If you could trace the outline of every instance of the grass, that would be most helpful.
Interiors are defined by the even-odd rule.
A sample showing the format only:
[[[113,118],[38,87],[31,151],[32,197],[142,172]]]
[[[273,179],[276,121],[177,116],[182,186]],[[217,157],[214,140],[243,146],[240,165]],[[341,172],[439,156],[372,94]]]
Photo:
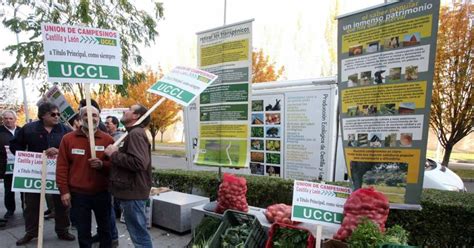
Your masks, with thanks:
[[[186,155],[186,151],[184,150],[163,150],[157,149],[156,151],[152,151],[152,155],[159,156],[180,157],[185,157]]]
[[[453,169],[451,168],[458,176],[464,179],[465,179],[469,178],[474,179],[474,170],[472,169]]]
[[[453,161],[464,163],[474,163],[474,153],[468,153],[454,152],[454,150],[451,154],[450,159],[451,162],[455,162]],[[435,158],[436,156],[436,151],[434,150],[427,150],[427,157],[430,158]]]
[[[185,144],[186,143],[180,142],[163,142],[163,143],[158,140],[160,139],[157,139],[157,141],[155,143],[156,146],[163,146],[172,147],[183,146],[184,148]]]

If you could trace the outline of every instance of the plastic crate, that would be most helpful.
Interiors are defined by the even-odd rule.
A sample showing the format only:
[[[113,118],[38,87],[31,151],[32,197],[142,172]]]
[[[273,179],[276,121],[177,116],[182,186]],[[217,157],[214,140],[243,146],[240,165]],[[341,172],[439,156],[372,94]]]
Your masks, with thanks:
[[[217,248],[221,247],[221,235],[230,227],[241,225],[245,223],[250,226],[251,229],[248,237],[244,244],[244,247],[249,248],[257,248],[264,247],[265,242],[267,238],[267,234],[258,220],[254,215],[249,214],[233,210],[225,210],[223,217],[222,222],[214,235],[209,243],[209,248]]]
[[[269,233],[269,237],[267,241],[266,242],[265,248],[273,248],[273,243],[272,245],[273,237],[274,233],[275,235],[276,230],[281,228],[292,229],[300,230],[304,231],[308,233],[307,246],[305,247],[310,248],[314,248],[316,242],[315,238],[310,231],[304,228],[292,225],[290,225],[282,223],[273,223],[271,227]]]
[[[215,227],[214,229],[212,225],[212,229],[214,234],[215,233],[220,225],[221,221],[221,219],[217,217],[211,216],[206,216],[208,215],[204,216],[200,223],[195,229],[192,233],[192,237],[190,241],[187,246],[184,247],[187,248],[192,248],[197,238],[199,240],[200,240],[200,237],[196,237],[194,236],[199,233],[202,227],[203,223],[209,219],[213,219],[217,221],[218,223]],[[209,243],[213,236],[213,235],[208,236],[210,237],[201,237],[203,238]]]

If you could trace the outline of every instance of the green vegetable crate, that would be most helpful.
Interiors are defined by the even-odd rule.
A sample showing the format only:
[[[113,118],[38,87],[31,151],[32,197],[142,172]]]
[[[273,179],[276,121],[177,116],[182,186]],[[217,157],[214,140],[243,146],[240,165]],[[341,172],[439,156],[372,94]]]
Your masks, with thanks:
[[[306,241],[302,240],[297,241],[298,243],[302,243],[300,247],[298,244],[298,248],[303,246],[308,248],[312,248],[315,247],[316,242],[315,238],[310,231],[304,228],[293,225],[283,224],[285,223],[276,223],[276,222],[272,224],[272,225],[269,232],[269,237],[266,243],[265,248],[274,248],[273,244],[275,240],[274,239],[276,235],[278,229],[287,229],[301,231],[301,233],[303,233],[307,235]],[[286,237],[280,237],[288,241],[293,242],[297,240],[289,240],[292,238],[288,236]],[[297,246],[294,242],[291,246],[296,247]],[[293,233],[289,235],[294,236],[294,232]],[[279,247],[283,247],[281,243]]]
[[[264,247],[265,242],[267,238],[267,234],[258,220],[254,215],[249,214],[238,211],[232,210],[226,210],[224,213],[221,224],[214,235],[211,239],[209,243],[209,248],[217,248],[222,247],[221,244],[222,240],[221,235],[223,235],[228,228],[239,226],[243,224],[247,224],[250,228],[250,232],[248,237],[245,242],[243,247],[248,248],[257,248]]]

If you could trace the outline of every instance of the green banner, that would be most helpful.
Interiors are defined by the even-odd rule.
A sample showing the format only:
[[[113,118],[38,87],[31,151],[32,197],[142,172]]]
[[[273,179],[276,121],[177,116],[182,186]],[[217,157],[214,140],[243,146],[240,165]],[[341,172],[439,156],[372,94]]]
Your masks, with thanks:
[[[336,224],[340,224],[342,223],[343,215],[342,213],[333,212],[325,210],[307,207],[299,206],[294,206],[293,211],[294,211],[293,216],[299,218],[319,221]]]
[[[171,84],[166,83],[166,82],[159,81],[151,87],[150,90],[161,92],[165,95],[169,97],[167,98],[175,99],[175,98],[188,103],[193,99],[195,95],[192,93],[176,86]]]
[[[40,190],[41,190],[41,179],[39,178],[16,177],[15,178],[15,179],[13,183],[13,187],[17,189]],[[46,180],[46,190],[58,190],[57,186],[56,181],[52,180]]]
[[[67,78],[95,79],[120,80],[120,68],[115,66],[97,65],[91,64],[77,63],[61,61],[48,61],[47,63],[48,73],[50,77]]]

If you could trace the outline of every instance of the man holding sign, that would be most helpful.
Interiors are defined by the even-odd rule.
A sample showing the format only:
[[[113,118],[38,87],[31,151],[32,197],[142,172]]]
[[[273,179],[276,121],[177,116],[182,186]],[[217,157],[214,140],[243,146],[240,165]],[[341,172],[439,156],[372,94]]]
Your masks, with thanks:
[[[99,237],[100,247],[112,247],[110,219],[111,215],[111,197],[108,191],[108,181],[110,162],[106,157],[104,153],[105,148],[114,142],[111,136],[102,131],[98,130],[99,118],[99,111],[94,107],[90,107],[92,110],[93,127],[88,127],[87,114],[87,107],[82,107],[79,114],[82,120],[83,124],[81,128],[64,136],[59,149],[56,171],[56,179],[61,195],[61,199],[64,206],[68,207],[72,207],[72,218],[76,220],[78,235],[79,247],[91,247],[92,243],[91,230],[91,213],[93,210],[98,227],[97,229]],[[88,128],[92,128],[94,132],[96,158],[92,158],[89,145]]]
[[[3,218],[8,219],[12,217],[16,208],[15,203],[15,193],[11,191],[12,179],[12,167],[11,160],[13,156],[9,150],[9,145],[10,141],[20,129],[17,125],[16,127],[17,116],[15,112],[11,110],[5,110],[2,114],[3,126],[0,126],[0,178],[4,178],[4,188],[5,192],[4,199],[4,203],[7,211]]]
[[[59,122],[60,118],[59,108],[55,105],[48,102],[44,102],[38,106],[38,116],[39,120],[26,124],[18,133],[10,143],[10,150],[14,153],[17,151],[41,152],[45,151],[47,156],[57,156],[58,150],[62,137],[72,130]],[[24,213],[26,235],[16,242],[17,245],[24,245],[28,243],[38,235],[39,216],[40,204],[40,193],[24,193],[25,206]],[[75,236],[69,233],[68,230],[70,224],[68,211],[62,204],[59,196],[54,194],[53,199],[55,207],[55,230],[59,239],[64,240],[71,241],[75,240]]]
[[[151,167],[151,146],[144,128],[150,123],[150,116],[148,116],[140,123],[136,122],[148,111],[144,106],[136,104],[130,107],[124,114],[121,121],[125,126],[129,134],[125,139],[123,145],[119,148],[113,145],[108,146],[104,153],[111,158],[112,164],[110,176],[111,191],[115,199],[119,200],[121,206],[123,210],[123,214],[128,231],[135,247],[152,247],[151,238],[147,229],[147,223],[145,211],[145,204],[147,199],[148,201],[152,182]]]

